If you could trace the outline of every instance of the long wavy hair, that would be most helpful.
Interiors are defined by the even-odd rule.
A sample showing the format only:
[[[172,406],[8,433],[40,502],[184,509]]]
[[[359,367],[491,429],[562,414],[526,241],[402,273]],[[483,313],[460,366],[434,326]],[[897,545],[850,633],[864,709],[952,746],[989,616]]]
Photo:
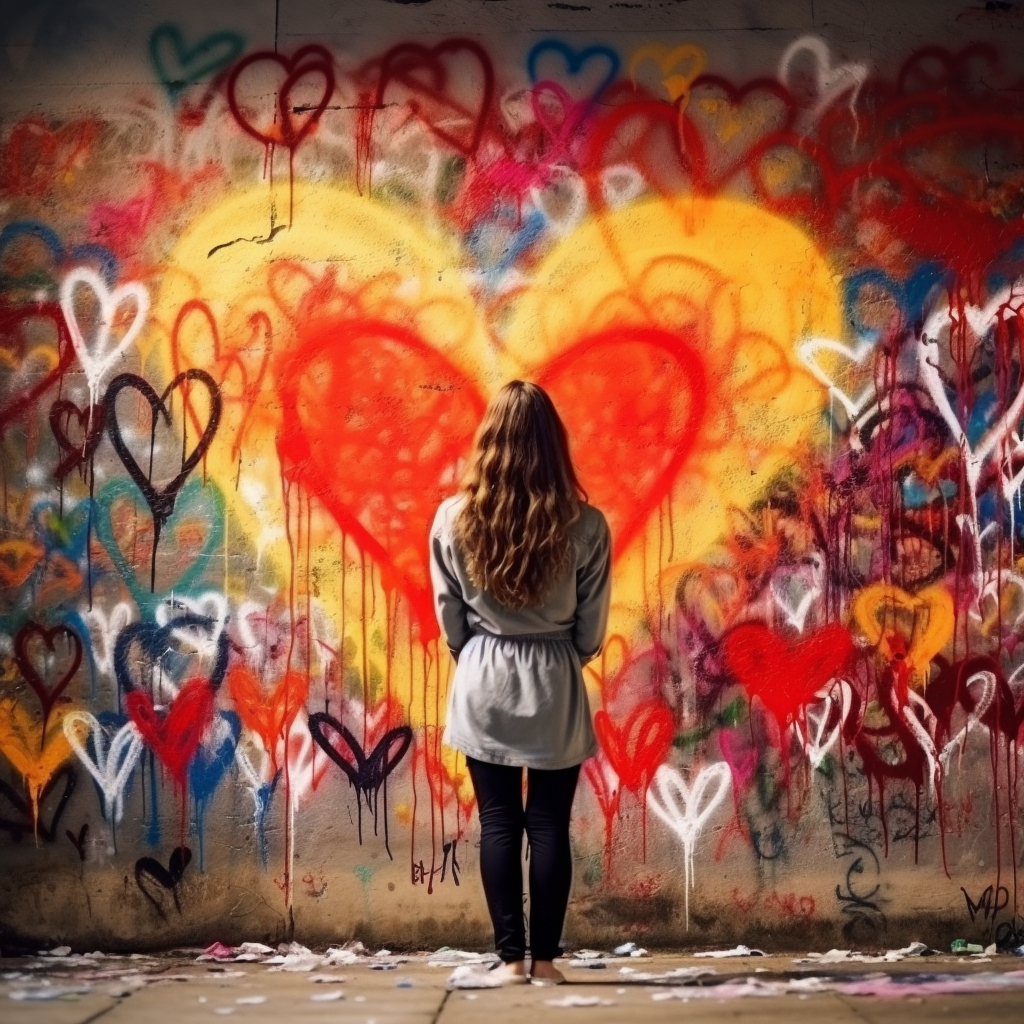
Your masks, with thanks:
[[[571,555],[570,527],[579,519],[581,502],[588,500],[572,464],[567,433],[549,395],[536,384],[515,380],[505,384],[489,404],[476,436],[473,453],[463,486],[466,500],[457,517],[454,529],[472,582],[504,606],[517,611],[538,604],[569,566]]]

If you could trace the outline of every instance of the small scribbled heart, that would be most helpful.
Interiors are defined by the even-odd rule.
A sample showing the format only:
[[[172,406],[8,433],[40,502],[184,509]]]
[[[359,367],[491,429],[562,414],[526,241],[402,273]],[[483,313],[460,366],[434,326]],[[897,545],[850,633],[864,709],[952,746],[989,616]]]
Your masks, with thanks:
[[[11,372],[5,373],[3,390],[0,394],[0,437],[8,424],[16,420],[56,383],[69,368],[75,356],[70,335],[60,306],[56,304],[39,304],[25,307],[0,305],[0,370],[6,368]],[[43,369],[23,380],[18,375],[28,363],[37,364]]]
[[[188,86],[194,84],[226,67],[239,57],[244,48],[244,40],[240,34],[229,31],[221,31],[209,34],[190,47],[186,42],[179,28],[175,24],[165,23],[154,29],[149,42],[150,55],[158,76],[173,103]]]
[[[625,788],[642,798],[656,770],[663,762],[672,743],[675,727],[670,709],[663,703],[648,702],[640,705],[621,721],[616,721],[602,708],[594,714],[594,728],[601,747],[608,761]]]
[[[105,424],[105,411],[103,405],[94,405],[81,408],[68,399],[58,399],[51,407],[49,419],[50,426],[59,447],[64,454],[54,471],[54,476],[58,479],[65,477],[72,469],[87,465],[92,458],[102,438]]]
[[[163,904],[164,893],[170,893],[176,910],[181,913],[178,888],[192,859],[192,852],[188,847],[182,846],[174,849],[171,854],[166,868],[156,859],[148,857],[139,858],[135,866],[135,879],[140,890],[153,906],[162,919],[167,920]]]
[[[24,793],[0,778],[0,831],[5,831],[16,844],[27,834],[34,833],[48,843],[56,839],[59,824],[77,784],[77,774],[71,765],[64,765],[51,776],[38,794],[38,803],[26,797]]]
[[[448,40],[431,47],[413,43],[399,45],[387,53],[381,62],[374,109],[382,109],[384,104],[396,103],[404,105],[426,124],[433,134],[462,154],[469,156],[476,152],[483,134],[494,91],[494,75],[490,58],[479,43],[463,38]]]

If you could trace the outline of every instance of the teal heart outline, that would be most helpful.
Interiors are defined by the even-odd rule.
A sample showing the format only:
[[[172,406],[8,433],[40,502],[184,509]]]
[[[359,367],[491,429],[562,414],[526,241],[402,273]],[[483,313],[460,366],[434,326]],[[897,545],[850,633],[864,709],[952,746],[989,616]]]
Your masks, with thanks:
[[[207,75],[218,71],[232,64],[241,54],[245,47],[244,37],[236,32],[225,30],[209,34],[201,39],[189,49],[181,31],[176,25],[168,22],[158,26],[150,36],[149,45],[150,57],[160,82],[167,91],[173,105],[187,86],[194,84]],[[180,76],[172,74],[167,68],[162,50],[165,42],[170,44],[177,62]]]
[[[170,531],[177,520],[193,513],[193,508],[198,500],[210,501],[212,517],[208,522],[208,532],[201,551],[166,591],[150,591],[140,580],[135,568],[123,554],[114,536],[110,515],[111,506],[120,498],[128,499],[149,515],[143,495],[133,482],[126,479],[116,479],[105,485],[96,498],[94,525],[95,533],[110,557],[117,571],[142,615],[153,617],[158,606],[172,596],[184,597],[203,576],[214,554],[223,543],[226,508],[223,493],[212,481],[203,482],[197,477],[188,481],[179,493],[174,510],[164,526]]]

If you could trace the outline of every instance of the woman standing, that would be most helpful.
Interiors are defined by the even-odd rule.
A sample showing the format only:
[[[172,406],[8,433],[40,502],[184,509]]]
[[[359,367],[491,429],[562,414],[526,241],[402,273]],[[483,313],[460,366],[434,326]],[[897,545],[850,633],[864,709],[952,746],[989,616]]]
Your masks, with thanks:
[[[527,983],[521,856],[524,828],[529,842],[531,978],[556,983],[565,980],[551,962],[562,953],[559,945],[571,884],[570,814],[581,763],[597,750],[581,666],[599,654],[606,628],[610,594],[610,534],[604,515],[587,502],[572,465],[566,431],[548,394],[535,384],[512,380],[491,401],[479,429],[467,479],[460,493],[440,504],[431,532],[431,571],[437,617],[456,663],[443,742],[464,752],[477,799],[481,827],[480,868],[504,984]],[[528,769],[525,811],[522,793],[522,768]]]

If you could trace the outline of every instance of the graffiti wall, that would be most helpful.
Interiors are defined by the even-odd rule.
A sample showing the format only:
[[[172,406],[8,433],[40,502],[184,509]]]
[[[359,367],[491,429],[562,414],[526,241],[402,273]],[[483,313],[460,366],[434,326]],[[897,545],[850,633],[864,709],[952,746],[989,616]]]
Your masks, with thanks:
[[[248,939],[381,940],[394,945],[487,942],[473,793],[461,757],[440,744],[452,664],[431,612],[426,535],[436,504],[456,487],[483,405],[503,380],[524,375],[548,387],[568,422],[583,483],[612,526],[615,563],[611,636],[586,675],[601,753],[585,765],[574,811],[575,878],[567,941],[885,946],[912,939],[1024,942],[1024,510],[1024,65],[1024,8],[1014,3],[907,3],[865,25],[862,4],[711,4],[388,3],[127,4],[50,0],[12,16],[2,31],[0,153],[0,941],[133,948]]]

